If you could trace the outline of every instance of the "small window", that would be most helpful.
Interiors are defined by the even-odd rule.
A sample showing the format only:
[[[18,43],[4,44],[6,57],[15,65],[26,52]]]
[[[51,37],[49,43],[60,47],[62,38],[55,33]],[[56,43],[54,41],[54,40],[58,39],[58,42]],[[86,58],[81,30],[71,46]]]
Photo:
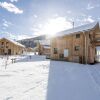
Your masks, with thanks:
[[[4,49],[2,51],[4,54]]]
[[[5,42],[2,42],[2,46],[4,43]]]
[[[75,46],[75,51],[79,51],[80,50],[80,46]]]
[[[76,34],[76,38],[80,38],[80,34]]]
[[[91,35],[89,33],[89,38],[91,38]]]
[[[64,54],[59,54],[60,59],[61,58],[64,58]]]
[[[54,48],[54,54],[57,54],[58,51],[57,48]]]

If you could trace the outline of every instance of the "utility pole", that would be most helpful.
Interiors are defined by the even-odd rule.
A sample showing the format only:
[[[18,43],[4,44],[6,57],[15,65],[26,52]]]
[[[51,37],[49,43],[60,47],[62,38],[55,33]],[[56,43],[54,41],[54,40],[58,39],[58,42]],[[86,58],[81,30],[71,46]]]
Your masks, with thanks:
[[[74,19],[69,20],[67,19],[65,20],[72,24],[72,28],[74,29],[75,25]]]
[[[74,24],[76,23],[72,22],[73,30],[74,28]]]

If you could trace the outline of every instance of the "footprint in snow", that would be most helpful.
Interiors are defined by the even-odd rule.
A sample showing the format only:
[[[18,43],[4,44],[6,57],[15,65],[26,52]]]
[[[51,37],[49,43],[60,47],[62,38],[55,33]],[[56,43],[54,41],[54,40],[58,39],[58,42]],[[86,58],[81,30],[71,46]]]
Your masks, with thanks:
[[[10,100],[14,97],[6,97],[8,98],[4,99],[5,100]]]

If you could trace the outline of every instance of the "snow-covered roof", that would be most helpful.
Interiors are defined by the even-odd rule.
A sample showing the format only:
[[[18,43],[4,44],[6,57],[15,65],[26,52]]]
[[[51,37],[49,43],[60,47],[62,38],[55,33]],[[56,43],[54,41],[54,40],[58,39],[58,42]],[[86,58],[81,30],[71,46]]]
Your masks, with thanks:
[[[50,40],[39,40],[39,43],[42,45],[50,45]]]
[[[6,38],[2,38],[0,39],[5,39],[11,42],[16,45],[20,46],[21,47],[25,47],[25,46],[13,40]]]
[[[42,46],[47,49],[50,49],[50,46],[46,45]]]
[[[99,22],[94,22],[92,23],[80,26],[67,30],[62,31],[55,34],[57,35],[54,36],[63,36],[73,33],[71,34],[78,32],[86,31],[94,28],[98,23]]]

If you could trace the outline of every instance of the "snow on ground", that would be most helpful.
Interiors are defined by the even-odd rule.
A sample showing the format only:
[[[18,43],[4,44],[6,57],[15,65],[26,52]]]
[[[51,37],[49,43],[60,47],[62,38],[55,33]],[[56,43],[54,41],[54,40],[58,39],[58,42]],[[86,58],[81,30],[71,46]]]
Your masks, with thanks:
[[[95,65],[86,65],[73,63],[65,62],[59,62],[51,61],[50,65],[49,74],[48,86],[47,91],[48,89],[47,94],[47,100],[100,100],[100,66],[99,64]]]
[[[74,63],[58,61],[51,61],[47,59],[45,59],[45,56],[31,55],[27,55],[25,56],[16,56],[18,57],[13,56],[9,57],[9,61],[7,62],[8,64],[5,70],[5,59],[7,58],[0,58],[0,100],[100,100],[100,65],[99,63],[95,65],[86,65]],[[16,58],[16,62],[12,64],[11,61],[12,58]]]
[[[47,79],[48,77],[48,66],[50,62],[48,60],[44,60],[45,58],[44,56],[39,58],[40,57],[35,56],[35,59],[33,56],[32,60],[29,60],[29,56],[26,56],[26,58],[22,58],[15,63],[13,64],[9,64],[5,70],[5,67],[3,66],[1,66],[0,73],[0,100],[41,100],[39,99],[44,100],[46,96]]]

